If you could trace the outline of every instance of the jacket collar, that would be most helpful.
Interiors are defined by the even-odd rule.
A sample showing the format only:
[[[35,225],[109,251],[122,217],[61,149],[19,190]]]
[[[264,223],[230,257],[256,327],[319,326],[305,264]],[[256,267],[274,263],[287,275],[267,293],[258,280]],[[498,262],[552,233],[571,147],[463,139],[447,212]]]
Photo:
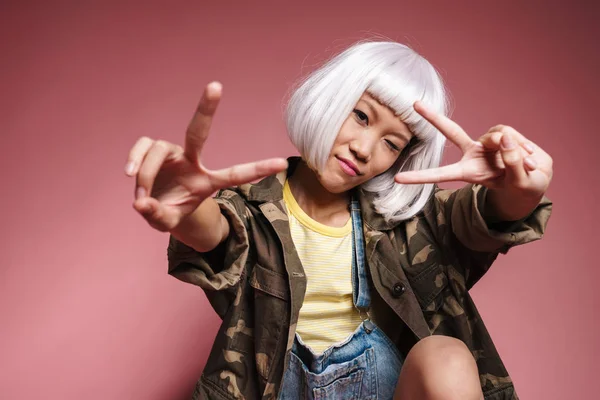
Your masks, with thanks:
[[[281,201],[283,198],[283,186],[285,181],[293,172],[301,159],[300,157],[295,156],[287,158],[289,168],[275,175],[269,176],[254,184],[246,184],[239,187],[249,201],[260,203]],[[380,231],[393,229],[396,224],[386,221],[383,216],[376,211],[372,203],[376,194],[359,189],[357,190],[363,221],[369,228]]]

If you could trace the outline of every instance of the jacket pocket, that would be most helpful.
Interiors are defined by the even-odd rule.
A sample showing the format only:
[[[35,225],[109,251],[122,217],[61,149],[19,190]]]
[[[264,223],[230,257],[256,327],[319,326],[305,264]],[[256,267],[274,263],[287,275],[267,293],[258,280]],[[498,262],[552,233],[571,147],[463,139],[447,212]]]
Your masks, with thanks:
[[[442,295],[443,290],[448,286],[448,279],[443,267],[443,266],[436,262],[434,262],[429,265],[426,265],[423,270],[413,277],[409,278],[410,284],[423,311],[437,311],[441,306],[443,302]]]
[[[289,301],[289,287],[286,279],[283,275],[265,268],[257,264],[256,264],[251,274],[250,281],[250,285],[255,289],[285,301]]]
[[[249,283],[254,290],[254,346],[256,357],[256,365],[257,371],[264,382],[270,382],[274,365],[285,357],[287,337],[289,330],[291,308],[289,286],[286,276],[256,264],[251,272]]]

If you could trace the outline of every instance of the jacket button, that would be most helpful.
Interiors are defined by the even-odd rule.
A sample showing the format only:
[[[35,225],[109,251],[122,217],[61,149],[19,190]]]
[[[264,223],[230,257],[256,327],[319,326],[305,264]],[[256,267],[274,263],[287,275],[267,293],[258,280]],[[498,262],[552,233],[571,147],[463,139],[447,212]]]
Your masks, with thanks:
[[[404,285],[401,283],[399,282],[393,285],[392,292],[393,297],[397,298],[399,297],[404,293],[406,289]]]

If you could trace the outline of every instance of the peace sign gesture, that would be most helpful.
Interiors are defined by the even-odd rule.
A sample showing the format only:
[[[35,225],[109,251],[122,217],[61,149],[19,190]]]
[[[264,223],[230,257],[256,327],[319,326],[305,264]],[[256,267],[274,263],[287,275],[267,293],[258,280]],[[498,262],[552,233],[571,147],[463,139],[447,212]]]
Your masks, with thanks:
[[[206,199],[217,190],[250,182],[283,170],[287,167],[287,161],[282,158],[277,158],[233,166],[225,169],[213,171],[206,168],[201,161],[201,153],[208,137],[211,124],[221,96],[222,86],[217,82],[212,82],[206,86],[198,107],[186,131],[184,147],[161,140],[155,140],[145,137],[140,138],[130,150],[125,174],[136,178],[135,200],[133,206],[147,221],[152,226],[161,231],[170,231],[178,225],[182,218],[190,214]]]
[[[529,198],[542,197],[548,187],[552,177],[552,159],[547,153],[527,139],[521,134],[509,126],[499,125],[492,127],[489,131],[476,141],[472,140],[469,136],[457,123],[446,117],[432,111],[420,102],[415,102],[414,109],[431,123],[449,140],[459,147],[463,154],[459,162],[446,166],[424,170],[398,173],[395,177],[396,182],[405,184],[428,183],[438,183],[450,181],[462,181],[470,183],[477,183],[491,189],[497,189],[518,196],[525,196]]]

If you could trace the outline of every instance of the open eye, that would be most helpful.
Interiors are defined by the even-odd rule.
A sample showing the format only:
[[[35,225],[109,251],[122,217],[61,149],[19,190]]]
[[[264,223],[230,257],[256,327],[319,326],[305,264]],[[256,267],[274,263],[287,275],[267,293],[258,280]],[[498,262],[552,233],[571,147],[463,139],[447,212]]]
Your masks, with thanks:
[[[369,121],[369,119],[367,115],[363,112],[357,109],[354,109],[353,111],[356,116],[359,120],[361,122],[368,125]]]

